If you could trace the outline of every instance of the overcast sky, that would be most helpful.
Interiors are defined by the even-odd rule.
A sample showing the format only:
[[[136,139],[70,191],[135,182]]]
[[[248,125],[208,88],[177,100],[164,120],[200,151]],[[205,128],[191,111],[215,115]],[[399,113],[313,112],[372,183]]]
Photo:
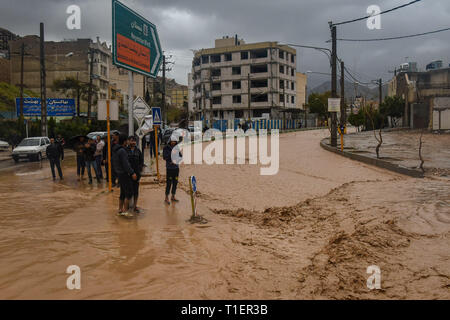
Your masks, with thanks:
[[[384,10],[409,2],[410,0],[145,0],[123,0],[122,2],[138,12],[157,26],[163,50],[168,54],[172,54],[175,65],[168,76],[175,78],[178,83],[187,84],[187,74],[190,70],[193,55],[191,49],[209,48],[214,46],[214,39],[236,34],[248,43],[263,41],[274,41],[324,47],[331,47],[326,41],[330,39],[329,21],[338,22],[364,16],[369,5],[378,5]],[[58,40],[90,37],[94,39],[98,36],[110,44],[111,38],[111,0],[0,0],[0,26],[20,35],[39,34],[39,22],[44,22],[46,26],[46,40]],[[422,37],[400,40],[377,42],[338,42],[338,54],[361,81],[365,82],[382,77],[384,81],[393,76],[388,72],[406,61],[416,61],[422,70],[429,61],[440,59],[448,66],[450,62],[450,31]],[[368,30],[366,20],[338,27],[338,38],[375,38],[406,35],[425,32],[450,27],[450,0],[424,0],[416,4],[381,16],[381,30]],[[329,72],[329,65],[327,57],[318,51],[307,49],[298,49],[298,71]],[[81,30],[67,30],[66,25],[67,15],[66,10],[72,3],[81,7]],[[324,75],[309,74],[309,87],[317,85],[328,79]]]

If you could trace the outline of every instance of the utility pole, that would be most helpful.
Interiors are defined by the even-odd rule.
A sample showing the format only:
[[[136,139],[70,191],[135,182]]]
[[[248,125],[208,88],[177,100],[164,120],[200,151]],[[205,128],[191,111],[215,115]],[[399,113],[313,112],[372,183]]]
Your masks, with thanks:
[[[212,128],[213,128],[213,123],[212,125],[213,117],[213,98],[212,91],[213,93],[212,76],[212,70],[210,67],[209,72],[209,83],[210,89],[209,104],[210,108],[209,115],[209,127]]]
[[[341,113],[341,117],[340,122],[341,126],[345,126],[346,122],[346,115],[345,96],[345,74],[344,63],[345,62],[341,61],[341,110],[340,108]]]
[[[134,135],[134,119],[133,112],[134,92],[134,75],[132,71],[128,71],[129,79],[129,87],[128,92],[129,96],[128,97],[128,135],[130,136]]]
[[[330,22],[332,41],[332,72],[331,81],[332,93],[331,91],[332,98],[337,98],[337,44],[336,27]],[[332,111],[331,116],[331,146],[336,148],[337,144],[337,113]]]
[[[380,108],[383,100],[382,95],[382,79],[380,79],[378,80],[379,84],[379,106]]]
[[[248,84],[248,121],[251,122],[251,89],[250,72],[248,75],[247,86]]]
[[[77,72],[77,117],[80,117],[80,87],[79,76],[79,72]]]
[[[202,90],[203,94],[202,93],[203,99],[203,108],[202,125],[202,131],[204,127],[205,129],[206,112],[206,92],[205,85],[203,82],[202,86]]]
[[[162,108],[164,115],[164,121],[166,125],[168,125],[167,120],[166,100],[166,57],[167,56],[163,55],[163,76],[162,83]]]
[[[286,85],[283,85],[283,120],[282,129],[285,130],[286,128],[286,100],[285,89]],[[283,81],[284,83],[284,80]]]
[[[20,86],[20,118],[21,122],[23,120],[24,112],[23,108],[24,104],[23,98],[24,96],[24,57],[25,45],[22,41],[21,50],[21,67]]]
[[[41,136],[48,136],[47,130],[48,132],[47,125],[47,116],[46,93],[46,80],[45,59],[44,36],[44,23],[40,23],[40,63],[41,97]]]
[[[89,120],[91,117],[92,97],[93,76],[93,72],[94,56],[94,52],[93,48],[90,48],[89,51],[90,57],[89,80],[88,99],[88,112],[87,116]]]

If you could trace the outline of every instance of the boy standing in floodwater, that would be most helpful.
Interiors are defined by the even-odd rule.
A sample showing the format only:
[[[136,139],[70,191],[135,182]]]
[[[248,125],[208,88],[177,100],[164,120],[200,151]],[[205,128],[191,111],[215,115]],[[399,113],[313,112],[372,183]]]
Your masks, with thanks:
[[[178,144],[178,140],[176,136],[172,134],[169,144],[164,147],[163,154],[163,158],[166,162],[166,183],[165,202],[170,205],[169,196],[170,192],[172,194],[171,201],[174,202],[178,202],[175,196],[178,182],[179,172],[179,162],[181,161],[182,155],[178,148],[174,150],[175,146]],[[180,160],[178,162],[177,158]]]

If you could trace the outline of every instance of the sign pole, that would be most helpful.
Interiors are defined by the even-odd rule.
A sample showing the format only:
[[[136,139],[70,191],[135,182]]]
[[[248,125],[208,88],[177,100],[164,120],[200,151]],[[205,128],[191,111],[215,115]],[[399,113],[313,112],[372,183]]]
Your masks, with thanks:
[[[134,135],[134,130],[133,111],[134,91],[133,84],[134,86],[134,80],[133,73],[134,72],[130,71],[128,72],[129,76],[129,88],[128,92],[129,96],[128,103],[128,116],[129,134],[127,135],[131,136]]]
[[[192,212],[192,218],[195,218],[196,216],[196,209],[195,205],[194,194],[192,182],[192,177],[189,177],[190,196],[191,200]]]
[[[155,137],[155,149],[156,163],[157,177],[158,181],[160,180],[159,163],[159,154],[158,137],[158,126],[156,125],[154,125]]]
[[[112,171],[111,166],[112,168],[111,159],[111,142],[110,123],[110,100],[108,99],[106,103],[107,103],[107,130],[108,154],[108,179],[108,186],[109,192],[112,192],[112,178],[111,173]]]

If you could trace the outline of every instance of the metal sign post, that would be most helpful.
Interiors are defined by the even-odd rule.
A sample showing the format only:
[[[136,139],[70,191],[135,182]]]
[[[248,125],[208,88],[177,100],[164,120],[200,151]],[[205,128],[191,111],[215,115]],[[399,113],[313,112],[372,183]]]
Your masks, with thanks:
[[[108,153],[108,188],[109,192],[112,192],[112,185],[111,166],[112,168],[111,161],[111,141],[110,122],[110,101],[109,98],[106,102],[107,110],[107,125]]]
[[[197,214],[196,205],[195,196],[197,192],[197,185],[195,176],[190,176],[189,179],[190,194],[191,200],[192,214],[192,218],[190,219],[194,220],[196,218]]]
[[[161,125],[162,121],[161,114],[161,108],[157,107],[153,107],[155,108],[152,108],[152,114],[153,122],[155,133],[155,138],[156,158],[156,164],[157,174],[158,182],[160,178],[159,167],[159,155],[158,136],[158,126]]]

